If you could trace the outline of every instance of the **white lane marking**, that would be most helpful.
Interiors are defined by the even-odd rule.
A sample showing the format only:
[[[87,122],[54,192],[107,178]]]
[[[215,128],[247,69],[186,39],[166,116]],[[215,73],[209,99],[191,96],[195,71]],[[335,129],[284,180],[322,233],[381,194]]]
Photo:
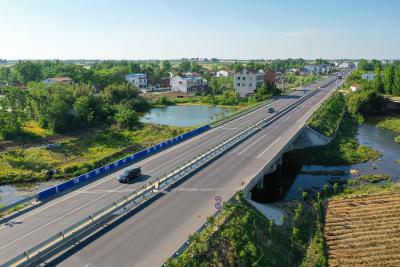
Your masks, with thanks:
[[[142,161],[138,161],[140,162],[136,163],[141,165],[151,161],[160,157],[180,147],[190,143],[213,132],[219,128],[215,128],[194,138],[192,138],[182,143],[151,157]],[[78,195],[83,191],[73,191],[70,196],[61,199],[33,212],[19,218],[20,222],[21,221],[28,218],[36,214],[54,206],[60,203]],[[94,183],[88,187],[83,188],[86,191],[90,189],[106,182],[110,180],[110,179],[114,179],[117,174],[123,171],[123,169],[118,172],[113,173],[106,176],[105,178],[98,182]],[[154,169],[151,170],[144,174],[147,174],[162,167],[172,161],[177,159],[176,156],[175,158]],[[190,153],[194,150],[205,145],[202,144],[180,155],[180,157],[188,153]],[[225,134],[224,132],[223,134],[216,136],[215,140]],[[7,228],[7,226],[1,226],[0,230]],[[258,110],[259,109],[249,113],[250,114]],[[248,121],[243,122],[248,124]],[[111,176],[107,178],[107,176]]]
[[[215,128],[200,135],[194,138],[192,138],[184,142],[158,154],[138,163],[143,164],[158,158],[176,149],[192,142],[211,133],[215,131],[219,128],[223,128],[220,126]],[[69,196],[47,206],[41,209],[20,218],[19,219],[20,221],[30,217],[55,205],[73,197],[79,194],[81,192],[77,192]],[[87,190],[113,179],[118,172],[110,174],[110,177],[96,183],[84,189]],[[239,120],[253,113],[260,111],[260,108],[259,108],[243,116],[238,118]],[[238,127],[249,122],[249,121],[245,120],[244,122],[239,124]],[[6,226],[2,226],[0,229],[1,230],[8,227]],[[263,107],[267,107],[273,104],[273,102]],[[99,197],[101,198],[108,195],[109,193],[106,194]],[[227,123],[234,123],[235,119],[234,120]],[[223,135],[223,134],[216,136],[219,137]],[[289,95],[295,94],[294,92]],[[148,172],[154,171],[154,169]],[[79,209],[79,208],[76,209],[71,212]],[[156,169],[160,168],[161,166],[157,168]],[[122,186],[117,188],[125,186],[125,185]],[[227,124],[222,124],[225,125]],[[190,149],[193,150],[195,149]],[[85,206],[85,205],[80,208]]]
[[[267,135],[265,134],[263,135],[250,144],[248,146],[238,153],[238,155],[241,155],[243,153],[252,146],[256,143],[261,139]]]
[[[271,144],[261,153],[257,156],[257,160],[259,158],[271,147],[280,139],[281,139],[281,136],[278,138]]]
[[[46,224],[41,226],[30,232],[10,242],[5,245],[3,245],[0,249],[1,250],[28,236],[47,226],[52,223],[61,219],[84,207],[112,193],[110,192],[88,202],[84,205],[77,208],[51,221]],[[118,189],[124,186],[120,186]]]

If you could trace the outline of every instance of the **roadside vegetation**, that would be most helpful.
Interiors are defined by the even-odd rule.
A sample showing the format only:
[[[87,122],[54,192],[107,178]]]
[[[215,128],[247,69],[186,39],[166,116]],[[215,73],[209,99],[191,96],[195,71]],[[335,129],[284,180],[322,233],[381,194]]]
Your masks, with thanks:
[[[0,184],[7,184],[21,182],[27,182],[42,181],[57,178],[70,178],[81,174],[143,149],[192,129],[188,127],[160,126],[146,124],[138,129],[132,130],[126,129],[122,130],[116,126],[102,129],[84,137],[61,142],[49,147],[38,146],[27,149],[15,149],[0,153]],[[55,174],[50,174],[48,170],[56,170]]]
[[[309,122],[309,125],[314,129],[328,137],[332,137],[338,129],[344,115],[346,111],[346,105],[344,97],[341,93],[335,93],[324,103],[319,108],[312,117]]]
[[[300,266],[304,267],[315,266],[330,266],[338,259],[352,257],[356,262],[360,260],[359,256],[340,250],[344,246],[361,254],[366,248],[371,256],[394,263],[400,260],[393,250],[388,250],[383,253],[371,250],[380,237],[376,235],[369,228],[384,231],[390,246],[396,248],[396,241],[393,237],[399,238],[396,226],[399,222],[400,217],[396,212],[400,204],[400,186],[391,182],[379,183],[361,178],[354,178],[343,184],[326,185],[323,190],[314,197],[309,197],[304,193],[304,199],[284,202],[280,202],[273,204],[284,211],[287,215],[283,226],[277,226],[251,207],[238,195],[233,202],[224,206],[222,216],[209,218],[209,226],[200,233],[190,237],[192,242],[186,250],[176,258],[167,262],[167,266]],[[338,226],[338,221],[357,228],[357,240],[350,229]],[[381,229],[379,225],[389,217],[392,223]],[[362,216],[374,216],[372,223],[366,218],[362,220],[357,220]],[[351,207],[354,211],[355,216],[344,216],[348,211]],[[361,236],[366,236],[368,240],[362,243]],[[362,225],[369,223],[368,229]],[[349,207],[344,209],[342,202]],[[376,199],[371,203],[370,198]],[[375,205],[380,203],[382,207]]]
[[[314,207],[312,202],[285,203],[285,209],[289,214],[284,227],[276,226],[273,222],[268,220],[261,214],[253,209],[243,200],[238,196],[232,204],[226,204],[224,207],[223,216],[219,219],[213,217],[209,219],[210,226],[204,232],[195,235],[190,238],[193,242],[185,252],[177,258],[168,262],[166,266],[296,266],[300,265],[307,251],[308,244],[311,236],[314,236],[317,223],[317,213],[316,208],[320,210],[320,206]],[[319,256],[315,256],[315,261],[319,261]]]
[[[288,152],[287,155],[288,159],[292,162],[296,162],[301,165],[349,165],[377,159],[382,155],[378,152],[369,147],[360,145],[357,142],[355,135],[357,127],[357,122],[350,114],[345,113],[338,132],[335,138],[328,144],[324,146],[312,147]]]

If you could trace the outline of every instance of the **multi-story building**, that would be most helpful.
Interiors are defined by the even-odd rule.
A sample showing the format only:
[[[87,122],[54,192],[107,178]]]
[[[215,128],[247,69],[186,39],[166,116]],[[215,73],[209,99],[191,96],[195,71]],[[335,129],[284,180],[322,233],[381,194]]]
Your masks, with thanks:
[[[125,75],[125,79],[128,83],[133,84],[140,89],[146,89],[147,87],[147,75],[142,73],[137,73],[135,74],[127,74]]]
[[[173,76],[170,80],[170,84],[172,92],[191,93],[199,92],[205,90],[207,86],[207,80],[195,74],[190,73],[186,73],[183,75],[177,75]]]
[[[263,84],[264,80],[264,71],[260,70],[261,71],[255,71],[244,69],[240,71],[239,71],[234,74],[234,89],[238,92],[241,97],[245,97],[250,94],[254,92],[257,88]]]

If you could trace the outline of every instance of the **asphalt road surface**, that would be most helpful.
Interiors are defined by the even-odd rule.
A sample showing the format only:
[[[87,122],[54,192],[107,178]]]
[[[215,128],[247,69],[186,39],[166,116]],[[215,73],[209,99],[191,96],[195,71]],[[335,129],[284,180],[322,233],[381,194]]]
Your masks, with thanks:
[[[50,263],[65,266],[159,266],[184,243],[189,235],[197,230],[215,210],[214,205],[214,195],[221,195],[226,200],[239,190],[243,181],[249,180],[296,133],[312,113],[311,109],[317,107],[324,97],[331,93],[334,84],[323,90],[276,121],[260,131],[173,189],[162,193],[157,199],[139,211],[126,214],[120,220],[110,224],[84,242],[64,254]],[[261,119],[272,115],[267,112],[268,106],[278,110],[295,101],[305,93],[301,89],[288,96],[284,96],[265,107],[259,109],[152,156],[135,164],[141,166],[144,177],[132,184],[120,184],[115,177],[125,169],[122,169],[59,197],[51,200],[28,212],[0,225],[0,263],[12,258],[87,216],[91,213],[111,203],[133,189],[138,188],[170,171],[220,143]],[[307,88],[312,90],[334,78],[330,77]]]

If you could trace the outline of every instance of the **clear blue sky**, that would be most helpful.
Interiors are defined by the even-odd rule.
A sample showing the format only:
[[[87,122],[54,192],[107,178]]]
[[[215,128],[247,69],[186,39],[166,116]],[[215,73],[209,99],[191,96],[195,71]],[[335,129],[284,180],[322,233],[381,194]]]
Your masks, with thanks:
[[[318,58],[400,58],[400,1],[396,0],[219,0],[49,0],[0,0],[0,58],[17,59],[165,59],[188,57],[207,57],[247,59],[252,58],[287,58],[291,57]]]

